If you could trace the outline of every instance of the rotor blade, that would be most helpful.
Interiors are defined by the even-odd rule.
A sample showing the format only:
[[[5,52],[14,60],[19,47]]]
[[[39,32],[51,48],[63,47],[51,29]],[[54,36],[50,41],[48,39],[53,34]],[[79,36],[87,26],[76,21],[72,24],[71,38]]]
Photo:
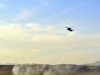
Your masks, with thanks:
[[[72,28],[75,28],[75,26],[72,26]]]
[[[65,28],[69,28],[67,27],[65,26]]]

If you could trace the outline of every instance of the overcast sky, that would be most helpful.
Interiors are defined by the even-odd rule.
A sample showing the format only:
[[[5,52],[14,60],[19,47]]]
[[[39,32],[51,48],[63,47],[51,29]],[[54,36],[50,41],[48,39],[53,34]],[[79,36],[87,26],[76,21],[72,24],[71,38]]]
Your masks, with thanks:
[[[91,63],[96,61],[100,61],[100,0],[0,0],[0,63],[32,63],[51,64],[80,64]],[[72,27],[74,30],[74,32],[70,32],[66,30],[65,26]]]

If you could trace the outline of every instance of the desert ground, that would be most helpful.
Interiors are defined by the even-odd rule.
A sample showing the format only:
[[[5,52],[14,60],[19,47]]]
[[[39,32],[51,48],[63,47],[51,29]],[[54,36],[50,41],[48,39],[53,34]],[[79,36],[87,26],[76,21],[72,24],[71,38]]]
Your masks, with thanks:
[[[12,69],[14,65],[0,65],[0,75],[11,75],[12,73]]]
[[[71,71],[73,72],[69,71],[71,72],[66,72],[66,75],[100,75],[100,67],[98,66],[87,66],[79,68],[77,71]],[[12,75],[12,70],[15,65],[0,65],[0,75]],[[38,64],[34,65],[30,65],[33,67],[37,67],[41,65],[42,64],[38,65],[40,64],[36,65]],[[56,67],[58,65],[48,65],[51,66],[55,66]],[[54,75],[60,75],[59,72]],[[40,75],[44,75],[41,73],[37,74]],[[78,72],[78,70],[79,70],[79,71]]]

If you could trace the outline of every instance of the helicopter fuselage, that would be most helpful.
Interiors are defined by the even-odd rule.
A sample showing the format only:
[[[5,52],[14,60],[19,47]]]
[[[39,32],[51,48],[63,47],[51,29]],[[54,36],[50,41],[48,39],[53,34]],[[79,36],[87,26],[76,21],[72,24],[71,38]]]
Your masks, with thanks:
[[[65,26],[66,29],[67,27],[67,30],[72,32],[73,31],[74,31],[72,28],[68,27]]]
[[[73,31],[70,27],[66,29],[70,31],[72,31],[70,32],[74,31],[74,29]]]

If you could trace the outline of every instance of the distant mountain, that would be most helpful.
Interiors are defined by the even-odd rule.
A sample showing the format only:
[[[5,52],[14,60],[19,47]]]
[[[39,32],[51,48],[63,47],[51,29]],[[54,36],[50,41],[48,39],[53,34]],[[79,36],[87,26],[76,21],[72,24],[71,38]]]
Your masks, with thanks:
[[[100,61],[95,61],[97,62],[91,63],[86,64],[84,65],[93,66],[100,66]]]

